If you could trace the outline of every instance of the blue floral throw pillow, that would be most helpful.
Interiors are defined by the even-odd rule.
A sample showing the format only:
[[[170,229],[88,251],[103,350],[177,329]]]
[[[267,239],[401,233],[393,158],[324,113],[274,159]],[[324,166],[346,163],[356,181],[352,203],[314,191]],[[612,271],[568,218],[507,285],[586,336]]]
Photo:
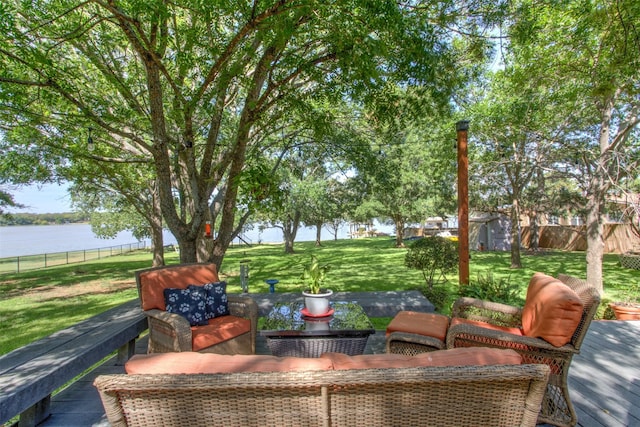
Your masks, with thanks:
[[[229,314],[228,297],[227,299],[226,289],[227,283],[223,281],[219,282],[215,282],[206,284],[202,286],[207,294],[206,302],[208,315],[212,318],[227,315]]]
[[[203,289],[193,289],[190,287],[183,289],[168,288],[164,289],[164,295],[167,312],[178,314],[186,318],[189,322],[191,326],[200,326],[208,324],[207,311],[207,292]]]

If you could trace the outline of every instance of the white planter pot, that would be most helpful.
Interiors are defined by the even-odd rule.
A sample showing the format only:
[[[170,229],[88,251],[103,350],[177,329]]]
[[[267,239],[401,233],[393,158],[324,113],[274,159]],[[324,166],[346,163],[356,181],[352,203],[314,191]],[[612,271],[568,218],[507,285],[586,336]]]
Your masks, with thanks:
[[[305,330],[308,331],[325,331],[329,329],[329,322],[327,321],[320,321],[314,320],[316,321],[305,321]]]
[[[329,311],[329,298],[334,292],[330,290],[327,290],[323,293],[317,294],[313,294],[303,291],[302,293],[305,298],[305,306],[309,313],[317,316],[325,314]]]

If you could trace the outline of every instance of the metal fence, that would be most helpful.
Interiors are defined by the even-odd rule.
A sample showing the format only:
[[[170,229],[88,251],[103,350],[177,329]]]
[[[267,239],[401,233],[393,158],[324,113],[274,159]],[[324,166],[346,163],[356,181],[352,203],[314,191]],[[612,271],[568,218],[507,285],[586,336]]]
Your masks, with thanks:
[[[61,265],[77,263],[104,258],[146,248],[146,241],[139,241],[139,242],[94,249],[51,253],[0,258],[0,274],[15,273]]]

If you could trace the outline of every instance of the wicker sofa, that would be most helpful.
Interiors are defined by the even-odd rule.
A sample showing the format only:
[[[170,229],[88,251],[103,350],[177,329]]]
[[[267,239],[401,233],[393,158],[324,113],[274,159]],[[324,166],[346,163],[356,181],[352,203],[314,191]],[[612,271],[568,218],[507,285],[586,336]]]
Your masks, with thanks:
[[[520,356],[511,350],[482,349],[454,349],[414,356],[393,355],[389,354],[353,356],[335,353],[324,354],[319,358],[282,358],[260,355],[224,355],[191,353],[157,354],[136,356],[126,366],[131,375],[102,375],[95,380],[111,426],[184,426],[205,425],[244,426],[416,426],[427,425],[450,426],[535,426],[549,373],[547,365],[534,364],[522,365]]]

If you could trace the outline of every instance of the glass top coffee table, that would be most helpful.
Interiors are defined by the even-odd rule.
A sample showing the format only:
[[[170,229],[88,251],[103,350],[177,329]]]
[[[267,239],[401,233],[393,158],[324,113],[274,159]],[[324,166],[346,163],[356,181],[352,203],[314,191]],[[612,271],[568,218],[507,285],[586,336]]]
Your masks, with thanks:
[[[337,301],[329,303],[333,314],[323,317],[312,317],[301,314],[304,307],[304,302],[277,303],[264,319],[260,334],[266,338],[267,344],[273,355],[280,356],[317,357],[326,352],[336,352],[352,355],[363,354],[369,335],[376,333],[374,328],[361,306],[352,302],[341,302]]]

